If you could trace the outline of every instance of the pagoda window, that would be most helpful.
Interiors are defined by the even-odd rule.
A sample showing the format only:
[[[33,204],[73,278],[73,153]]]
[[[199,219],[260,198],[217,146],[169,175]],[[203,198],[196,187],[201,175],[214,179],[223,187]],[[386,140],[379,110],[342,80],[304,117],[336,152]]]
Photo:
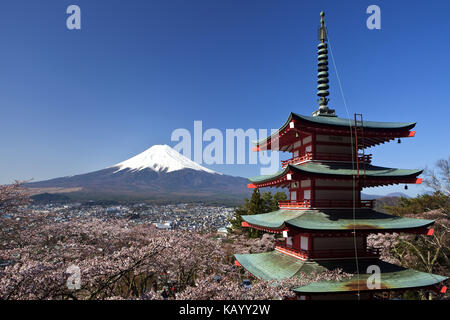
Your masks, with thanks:
[[[290,200],[292,201],[296,201],[297,199],[297,193],[296,191],[292,191],[290,194]]]
[[[297,151],[294,151],[293,156],[294,157],[298,157],[299,155],[299,150],[295,150]]]
[[[305,148],[305,152],[312,152],[312,146],[310,145]]]
[[[303,197],[304,200],[310,200],[311,198],[311,190],[304,190]]]
[[[300,236],[300,249],[304,250],[308,250],[309,238],[305,236]]]
[[[301,141],[298,141],[293,144],[293,149],[299,149],[301,146]]]

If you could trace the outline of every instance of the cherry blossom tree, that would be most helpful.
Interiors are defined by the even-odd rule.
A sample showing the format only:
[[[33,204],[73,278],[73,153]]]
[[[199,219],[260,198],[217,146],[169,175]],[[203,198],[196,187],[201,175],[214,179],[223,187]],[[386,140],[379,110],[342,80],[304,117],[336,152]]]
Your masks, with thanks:
[[[23,206],[27,205],[29,202],[29,195],[27,189],[23,187],[23,182],[19,181],[15,181],[13,184],[5,185],[0,185],[0,216],[3,214],[19,210]]]
[[[291,279],[273,282],[255,279],[250,289],[246,289],[240,285],[242,277],[251,277],[243,268],[235,267],[234,263],[234,253],[255,253],[273,250],[274,236],[266,233],[260,238],[247,239],[244,235],[234,234],[224,240],[216,234],[171,230],[159,230],[149,223],[138,223],[130,219],[102,219],[87,217],[67,217],[57,212],[41,213],[37,214],[26,208],[30,197],[19,181],[11,185],[0,187],[0,213],[7,213],[0,216],[0,299],[171,299],[279,299],[293,297],[292,287],[323,279],[338,279],[346,275],[339,271],[313,275],[305,275]],[[74,266],[80,271],[79,286],[70,286],[68,281],[74,276],[72,272]]]
[[[194,299],[278,299],[292,296],[291,287],[320,279],[328,275],[301,277],[294,282],[284,281],[273,283],[255,279],[251,289],[245,289],[239,285],[243,276],[249,277],[243,269],[233,265],[233,253],[262,252],[273,249],[273,236],[268,234],[259,239],[247,239],[243,236],[236,236],[225,240],[212,233],[201,233],[185,231],[159,230],[148,224],[138,224],[130,220],[122,219],[112,221],[108,220],[75,218],[65,220],[53,213],[38,215],[30,213],[18,213],[12,218],[1,218],[2,232],[0,246],[0,261],[4,262],[0,269],[0,299]],[[67,287],[67,281],[70,275],[69,268],[73,264],[81,270],[80,287],[74,289]],[[219,284],[215,278],[221,279]]]

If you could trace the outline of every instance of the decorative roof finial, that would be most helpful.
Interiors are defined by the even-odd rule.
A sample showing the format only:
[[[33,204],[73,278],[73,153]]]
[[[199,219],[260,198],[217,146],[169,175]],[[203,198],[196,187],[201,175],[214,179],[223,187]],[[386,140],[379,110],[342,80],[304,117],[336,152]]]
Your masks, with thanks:
[[[320,22],[321,24],[319,30],[319,39],[322,43],[326,41],[327,40],[326,36],[325,23],[324,17],[325,15],[323,11],[320,14],[321,18]]]
[[[318,90],[317,95],[320,97],[318,101],[319,103],[319,109],[314,112],[312,116],[336,116],[334,110],[327,107],[329,99],[325,97],[329,96],[328,73],[328,56],[327,45],[326,41],[328,41],[324,18],[325,14],[322,11],[320,14],[321,17],[319,31],[319,40],[320,42],[318,46]]]

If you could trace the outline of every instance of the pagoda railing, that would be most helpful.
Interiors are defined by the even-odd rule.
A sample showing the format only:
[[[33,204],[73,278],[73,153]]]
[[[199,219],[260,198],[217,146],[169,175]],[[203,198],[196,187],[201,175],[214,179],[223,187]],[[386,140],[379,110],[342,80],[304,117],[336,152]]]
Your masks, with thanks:
[[[351,208],[355,205],[356,208],[373,208],[374,206],[375,200],[361,200],[354,203],[353,200],[317,200],[313,201],[309,200],[284,200],[278,202],[280,209],[283,208],[287,209],[308,208]]]
[[[292,158],[281,162],[283,168],[287,166],[289,164],[297,164],[311,160],[313,159],[312,154],[313,153],[309,152],[304,155]]]
[[[351,154],[324,153],[320,152],[312,153],[313,152],[308,152],[304,154],[304,155],[292,158],[281,162],[283,168],[290,164],[299,164],[307,161],[314,160],[335,161],[352,162],[354,158]],[[372,158],[371,154],[366,155],[358,154],[358,162],[365,163],[371,163]]]
[[[278,249],[278,251],[303,258],[340,258],[355,257],[355,251],[353,248],[349,249],[336,249],[314,250],[310,251],[298,248],[294,248],[291,246],[285,244],[285,240],[275,241],[275,249]],[[358,257],[379,257],[381,253],[381,248],[365,248],[363,249],[357,249],[356,253]]]

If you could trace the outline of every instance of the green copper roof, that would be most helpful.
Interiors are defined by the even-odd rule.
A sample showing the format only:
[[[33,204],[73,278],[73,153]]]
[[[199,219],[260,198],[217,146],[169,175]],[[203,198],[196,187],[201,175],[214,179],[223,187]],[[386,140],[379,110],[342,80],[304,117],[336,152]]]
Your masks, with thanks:
[[[262,183],[270,181],[274,179],[277,179],[284,176],[285,175],[289,172],[290,164],[283,169],[279,171],[274,173],[275,174],[266,175],[251,177],[248,178],[249,181],[255,183]]]
[[[407,289],[431,286],[443,282],[449,278],[438,275],[421,272],[410,269],[404,269],[404,270],[393,272],[383,272],[382,270],[381,279],[380,290],[391,289]],[[350,279],[339,282],[337,281],[322,281],[295,288],[292,290],[299,293],[333,293],[353,291],[358,291],[358,285],[360,291],[368,291],[372,290],[367,287],[367,280],[371,274],[360,274],[359,277],[356,275]]]
[[[250,224],[267,228],[279,229],[291,226],[311,230],[325,230],[336,231],[351,230],[355,229],[360,230],[394,230],[411,229],[425,227],[433,224],[434,220],[417,219],[390,215],[369,209],[355,209],[355,222],[353,219],[353,211],[348,209],[321,209],[319,210],[280,210],[268,213],[242,216],[243,220]]]
[[[350,273],[355,275],[342,281],[321,281],[304,286],[295,288],[293,290],[300,293],[330,293],[369,290],[366,280],[371,275],[367,273],[367,268],[372,265],[379,266],[381,273],[381,280],[380,289],[401,289],[423,287],[434,285],[444,281],[449,278],[438,275],[430,274],[400,267],[377,259],[359,259],[358,264],[360,275],[356,275],[356,259],[333,260],[313,261],[314,260],[303,261],[276,251],[253,254],[236,254],[235,256],[239,263],[247,270],[256,277],[265,280],[278,280],[295,276],[301,276],[302,273],[320,272],[341,268],[345,272]]]
[[[380,281],[380,286],[376,290],[397,289],[409,289],[422,287],[426,287],[438,284],[448,279],[447,277],[404,268],[388,263],[378,259],[372,259],[366,260],[360,259],[358,264],[360,275],[356,274],[351,278],[340,281],[321,281],[294,288],[293,291],[300,293],[332,293],[358,291],[369,291],[373,290],[368,287],[367,282],[372,273],[367,273],[368,267],[374,265],[379,267],[381,272]],[[356,262],[353,260],[349,260],[339,263],[336,261],[332,261],[325,263],[320,262],[321,265],[326,265],[327,268],[333,268],[336,264],[347,272],[354,271],[351,273],[356,273]]]
[[[307,116],[300,115],[295,113],[291,113],[292,119],[307,121],[313,123],[335,126],[339,126],[344,127],[354,126],[354,119],[346,119],[337,117]],[[367,129],[401,129],[410,130],[415,126],[416,122],[410,122],[406,123],[402,122],[383,122],[367,121],[363,121],[363,127]],[[357,126],[359,127],[361,126],[361,122],[357,120]]]
[[[349,176],[357,175],[356,165],[352,167],[352,163],[336,162],[321,162],[311,161],[298,165],[292,165],[290,164],[283,169],[273,174],[254,177],[250,177],[249,180],[254,183],[264,183],[284,176],[290,171],[301,173],[308,175],[312,174],[332,176]],[[391,168],[369,165],[365,165],[365,173],[366,177],[394,178],[403,177],[412,177],[417,176],[422,173],[423,170],[417,169],[403,169]],[[360,168],[359,172],[360,176],[364,170]]]
[[[346,119],[337,117],[317,116],[305,116],[294,113],[291,112],[287,120],[278,131],[270,136],[278,135],[278,133],[285,129],[293,119],[300,121],[323,126],[340,127],[340,129],[346,129],[354,126],[354,119]],[[409,130],[413,128],[416,124],[415,122],[386,122],[364,121],[361,125],[361,121],[357,121],[357,126],[362,127],[366,129],[377,130]],[[253,143],[257,144],[262,144],[270,137],[268,137],[255,142]]]
[[[270,252],[254,254],[235,254],[235,256],[241,265],[253,275],[259,278],[267,280],[290,278],[298,273],[305,263],[306,262],[275,251]]]

